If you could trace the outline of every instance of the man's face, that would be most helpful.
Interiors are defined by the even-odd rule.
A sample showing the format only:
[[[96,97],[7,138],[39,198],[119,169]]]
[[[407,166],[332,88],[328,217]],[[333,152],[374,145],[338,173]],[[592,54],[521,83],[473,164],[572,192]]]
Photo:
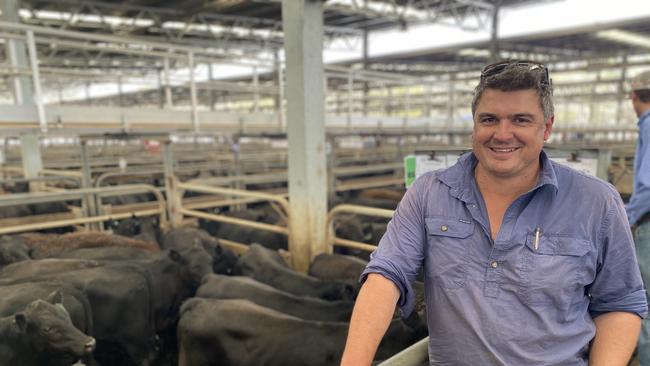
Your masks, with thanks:
[[[536,90],[526,90],[505,92],[493,89],[486,89],[483,93],[475,111],[473,135],[473,151],[479,161],[477,171],[488,176],[503,178],[525,178],[537,173],[539,166],[539,156],[544,142],[549,136],[552,130],[553,116],[545,121]]]

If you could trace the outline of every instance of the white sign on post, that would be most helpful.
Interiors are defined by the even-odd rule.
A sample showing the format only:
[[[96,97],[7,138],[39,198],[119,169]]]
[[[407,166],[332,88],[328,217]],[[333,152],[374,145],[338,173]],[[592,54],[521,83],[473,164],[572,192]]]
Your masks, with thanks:
[[[415,179],[428,172],[447,168],[455,164],[458,160],[462,152],[450,151],[449,152],[442,151],[438,152],[433,152],[429,154],[419,154],[406,156],[404,160],[405,172],[405,184],[408,189]]]

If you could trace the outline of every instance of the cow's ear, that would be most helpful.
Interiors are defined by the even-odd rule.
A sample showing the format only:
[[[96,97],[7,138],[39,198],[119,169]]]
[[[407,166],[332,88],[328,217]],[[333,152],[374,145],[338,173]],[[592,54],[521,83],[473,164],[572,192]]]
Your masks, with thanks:
[[[168,256],[172,261],[177,262],[181,262],[181,258],[182,260],[180,253],[173,249],[170,249],[168,255]]]
[[[58,290],[56,290],[49,294],[45,300],[50,303],[55,305],[58,304],[62,304],[63,302],[63,296],[61,291],[57,289]]]
[[[26,332],[27,326],[27,320],[25,314],[21,312],[14,314],[14,321],[15,323],[18,327],[21,332]]]

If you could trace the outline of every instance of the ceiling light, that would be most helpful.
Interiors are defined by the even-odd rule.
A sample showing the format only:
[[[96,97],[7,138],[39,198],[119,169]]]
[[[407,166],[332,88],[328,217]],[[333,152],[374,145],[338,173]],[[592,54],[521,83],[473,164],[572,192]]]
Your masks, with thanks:
[[[600,31],[595,34],[599,38],[605,39],[617,42],[628,45],[650,48],[650,37],[640,34],[618,29],[610,29],[612,30]]]
[[[459,56],[476,57],[489,57],[490,55],[490,51],[485,49],[467,48],[463,49],[462,49],[458,52]]]

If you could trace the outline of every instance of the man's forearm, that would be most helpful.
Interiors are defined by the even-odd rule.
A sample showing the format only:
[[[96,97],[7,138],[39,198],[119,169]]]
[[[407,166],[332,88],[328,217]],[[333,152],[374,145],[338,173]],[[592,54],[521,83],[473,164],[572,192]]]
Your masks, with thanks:
[[[623,366],[627,365],[636,345],[640,330],[641,324],[641,318],[635,314],[624,312],[611,312],[600,315],[594,319],[596,330],[596,334],[591,346],[589,364],[591,366]]]
[[[357,366],[370,365],[373,359],[379,344],[387,329],[394,313],[396,303],[399,297],[399,291],[393,282],[378,274],[370,274],[363,285],[357,298],[350,323],[349,331],[342,359],[341,366]]]

